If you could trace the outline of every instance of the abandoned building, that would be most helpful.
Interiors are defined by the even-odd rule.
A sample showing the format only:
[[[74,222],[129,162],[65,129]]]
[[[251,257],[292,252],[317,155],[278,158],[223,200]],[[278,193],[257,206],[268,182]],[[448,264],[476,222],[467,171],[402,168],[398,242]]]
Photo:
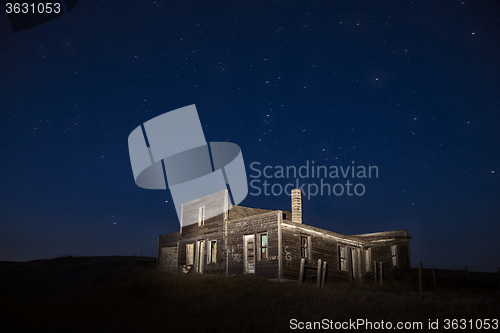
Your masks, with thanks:
[[[183,204],[180,231],[158,236],[158,266],[159,270],[189,273],[238,275],[249,274],[270,279],[289,280],[297,280],[300,276],[306,279],[316,278],[316,265],[323,263],[324,269],[323,279],[330,281],[341,279],[361,280],[372,277],[382,265],[384,277],[398,277],[409,272],[410,267],[409,238],[407,230],[389,231],[355,235],[345,235],[308,225],[302,223],[302,199],[300,190],[296,189],[292,191],[292,212],[277,210],[260,209],[231,205],[227,189]],[[205,219],[205,215],[214,217]]]

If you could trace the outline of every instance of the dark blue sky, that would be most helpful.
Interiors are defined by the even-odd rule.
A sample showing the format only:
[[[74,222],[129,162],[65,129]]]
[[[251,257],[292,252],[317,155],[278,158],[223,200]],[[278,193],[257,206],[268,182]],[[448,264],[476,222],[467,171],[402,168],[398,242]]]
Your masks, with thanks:
[[[127,138],[133,129],[153,117],[190,104],[196,105],[207,141],[228,141],[240,145],[250,181],[250,163],[259,161],[262,166],[301,166],[307,162],[325,166],[377,165],[379,178],[350,180],[363,183],[367,191],[361,196],[317,196],[303,202],[304,223],[347,234],[353,234],[399,229],[410,229],[412,265],[465,266],[478,270],[500,266],[498,239],[500,232],[500,43],[500,3],[496,1],[186,1],[90,1],[83,1],[62,17],[28,30],[12,34],[6,14],[0,16],[0,260],[28,260],[53,257],[59,254],[106,255],[156,252],[157,236],[180,229],[169,191],[144,190],[135,185],[128,153]],[[290,210],[289,196],[261,196],[248,195],[241,205],[261,208]],[[272,179],[267,182],[285,184],[295,179]],[[332,184],[345,183],[345,179],[327,179]],[[319,183],[318,179],[302,179],[301,183]]]

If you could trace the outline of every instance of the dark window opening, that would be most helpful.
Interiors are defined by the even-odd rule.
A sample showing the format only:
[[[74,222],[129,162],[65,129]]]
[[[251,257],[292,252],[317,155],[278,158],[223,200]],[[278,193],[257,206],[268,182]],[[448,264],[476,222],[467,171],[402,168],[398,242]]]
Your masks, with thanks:
[[[397,245],[393,245],[391,246],[391,250],[392,262],[393,266],[398,266],[397,253]]]
[[[310,258],[310,236],[301,236],[301,258],[311,259]]]
[[[207,262],[210,263],[216,263],[217,244],[217,242],[215,241],[211,241],[207,244],[209,245],[209,249],[207,258]]]
[[[339,255],[339,269],[343,271],[347,271],[347,256],[346,258],[347,251],[347,247],[345,246],[340,246],[338,247]]]

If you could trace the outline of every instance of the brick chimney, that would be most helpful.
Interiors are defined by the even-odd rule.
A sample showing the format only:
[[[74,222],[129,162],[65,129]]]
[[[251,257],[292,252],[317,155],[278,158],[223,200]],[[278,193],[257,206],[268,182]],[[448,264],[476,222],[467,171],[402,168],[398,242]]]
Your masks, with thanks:
[[[291,192],[292,218],[292,222],[301,223],[302,223],[302,209],[301,190],[299,189],[293,189]]]

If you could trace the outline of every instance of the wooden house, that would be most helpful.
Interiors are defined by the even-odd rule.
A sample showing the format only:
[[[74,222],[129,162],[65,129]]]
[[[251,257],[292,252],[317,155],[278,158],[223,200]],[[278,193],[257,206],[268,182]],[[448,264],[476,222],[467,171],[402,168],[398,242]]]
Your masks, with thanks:
[[[292,212],[277,210],[267,210],[231,205],[227,190],[182,204],[181,231],[158,236],[158,266],[161,270],[187,273],[241,275],[248,274],[270,279],[297,280],[302,270],[304,279],[316,279],[318,263],[327,263],[324,276],[328,282],[339,279],[361,280],[374,277],[374,272],[380,272],[381,268],[385,277],[396,277],[408,273],[410,268],[409,238],[407,230],[390,231],[356,235],[345,235],[308,225],[302,223],[301,191],[296,189],[292,191]]]

